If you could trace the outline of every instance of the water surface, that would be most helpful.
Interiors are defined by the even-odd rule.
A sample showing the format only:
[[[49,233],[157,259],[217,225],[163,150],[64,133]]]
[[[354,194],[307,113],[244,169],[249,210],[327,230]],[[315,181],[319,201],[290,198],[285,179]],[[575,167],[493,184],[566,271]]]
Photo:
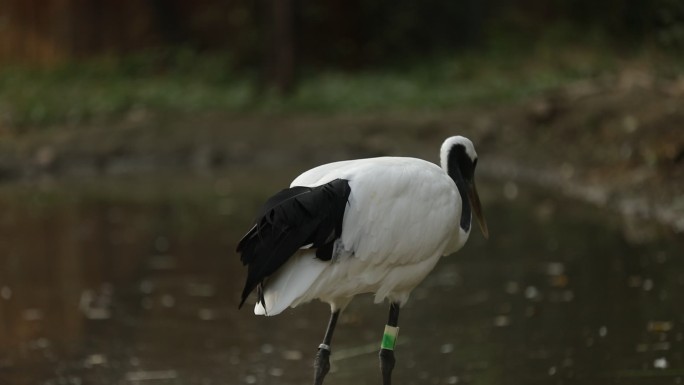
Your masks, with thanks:
[[[244,271],[233,250],[260,202],[289,178],[284,174],[270,180],[258,171],[199,178],[120,179],[86,184],[74,181],[28,185],[4,185],[0,191],[0,384],[307,384],[312,377],[311,363],[329,316],[327,305],[314,302],[271,318],[255,317],[249,308],[237,311]],[[398,384],[680,384],[684,379],[684,241],[649,223],[621,220],[588,207],[523,189],[493,182],[481,187],[491,238],[486,243],[477,232],[462,251],[441,261],[433,273],[415,291],[401,315],[395,379]],[[370,295],[357,298],[342,315],[333,342],[333,367],[326,384],[379,384],[377,350],[387,314],[387,305],[373,305]]]

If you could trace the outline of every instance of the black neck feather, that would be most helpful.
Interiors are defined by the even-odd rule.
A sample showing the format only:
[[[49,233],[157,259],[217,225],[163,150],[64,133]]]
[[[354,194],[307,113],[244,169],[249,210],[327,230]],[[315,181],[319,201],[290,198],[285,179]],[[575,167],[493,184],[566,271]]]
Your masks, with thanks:
[[[463,170],[466,165],[466,171],[469,164],[472,168],[472,162],[469,157],[465,154],[465,150],[462,146],[456,145],[450,152],[448,158],[447,173],[454,181],[461,197],[462,205],[462,209],[460,221],[460,227],[466,232],[470,231],[472,216],[472,210],[468,192],[469,186],[463,174],[462,168]]]
[[[467,233],[470,229],[472,216],[471,211],[471,206],[468,193],[467,192],[468,187],[465,181],[458,170],[457,168],[455,172],[450,172],[449,174],[456,184],[458,190],[461,197],[462,205],[461,217],[460,222],[460,227]]]

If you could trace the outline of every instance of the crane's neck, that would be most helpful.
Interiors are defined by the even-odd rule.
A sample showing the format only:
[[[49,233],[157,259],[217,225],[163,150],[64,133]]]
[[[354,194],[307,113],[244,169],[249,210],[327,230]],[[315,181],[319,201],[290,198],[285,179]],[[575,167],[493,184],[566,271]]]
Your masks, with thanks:
[[[454,253],[463,247],[469,238],[471,226],[472,214],[470,198],[467,192],[468,190],[467,184],[458,171],[454,172],[450,172],[446,170],[448,174],[454,182],[458,191],[461,201],[461,215],[460,213],[458,232],[454,233],[445,251],[445,255]]]
[[[459,224],[462,231],[469,233],[471,227],[472,213],[471,204],[469,196],[469,186],[463,173],[463,166],[469,163],[472,165],[472,161],[467,152],[466,147],[462,144],[451,144],[449,138],[442,146],[440,153],[440,160],[441,166],[454,182],[458,190],[462,202],[461,211],[461,216]]]
[[[467,183],[461,174],[460,170],[456,164],[452,165],[450,164],[447,169],[447,173],[455,183],[461,198],[462,205],[461,210],[461,216],[459,224],[462,231],[466,233],[466,234],[470,232],[472,219],[472,212],[470,199],[468,193],[468,185]]]

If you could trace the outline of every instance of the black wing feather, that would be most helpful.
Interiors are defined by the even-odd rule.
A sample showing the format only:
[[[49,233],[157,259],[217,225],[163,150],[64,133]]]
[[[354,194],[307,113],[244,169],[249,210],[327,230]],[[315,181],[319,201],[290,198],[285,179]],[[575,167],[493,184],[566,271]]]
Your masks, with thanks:
[[[336,179],[326,184],[312,188],[299,186],[282,190],[269,199],[260,210],[255,224],[237,245],[237,252],[241,253],[241,262],[249,268],[240,303],[240,308],[249,294],[259,285],[259,301],[263,302],[263,291],[264,279],[276,272],[297,250],[310,243],[316,250],[316,257],[326,261],[332,258],[334,241],[341,236],[343,218],[350,191],[348,180]]]

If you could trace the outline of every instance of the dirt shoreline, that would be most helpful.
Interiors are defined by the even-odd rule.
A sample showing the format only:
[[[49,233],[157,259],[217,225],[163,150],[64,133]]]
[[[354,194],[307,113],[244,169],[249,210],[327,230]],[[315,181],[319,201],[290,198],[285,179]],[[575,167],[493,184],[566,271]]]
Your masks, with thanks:
[[[199,116],[160,116],[153,113],[138,112],[117,122],[41,129],[14,136],[0,136],[0,182],[45,178],[109,176],[152,173],[162,170],[207,173],[231,167],[288,165],[310,167],[319,163],[351,158],[385,155],[406,155],[436,160],[436,150],[444,137],[458,133],[470,137],[476,144],[481,160],[480,175],[508,182],[530,184],[636,218],[654,220],[667,226],[677,233],[684,233],[684,85],[645,82],[625,84],[617,80],[609,85],[579,83],[518,104],[504,106],[468,108],[436,112],[431,111],[361,116],[341,115],[332,116],[292,115],[255,116],[210,113]]]

